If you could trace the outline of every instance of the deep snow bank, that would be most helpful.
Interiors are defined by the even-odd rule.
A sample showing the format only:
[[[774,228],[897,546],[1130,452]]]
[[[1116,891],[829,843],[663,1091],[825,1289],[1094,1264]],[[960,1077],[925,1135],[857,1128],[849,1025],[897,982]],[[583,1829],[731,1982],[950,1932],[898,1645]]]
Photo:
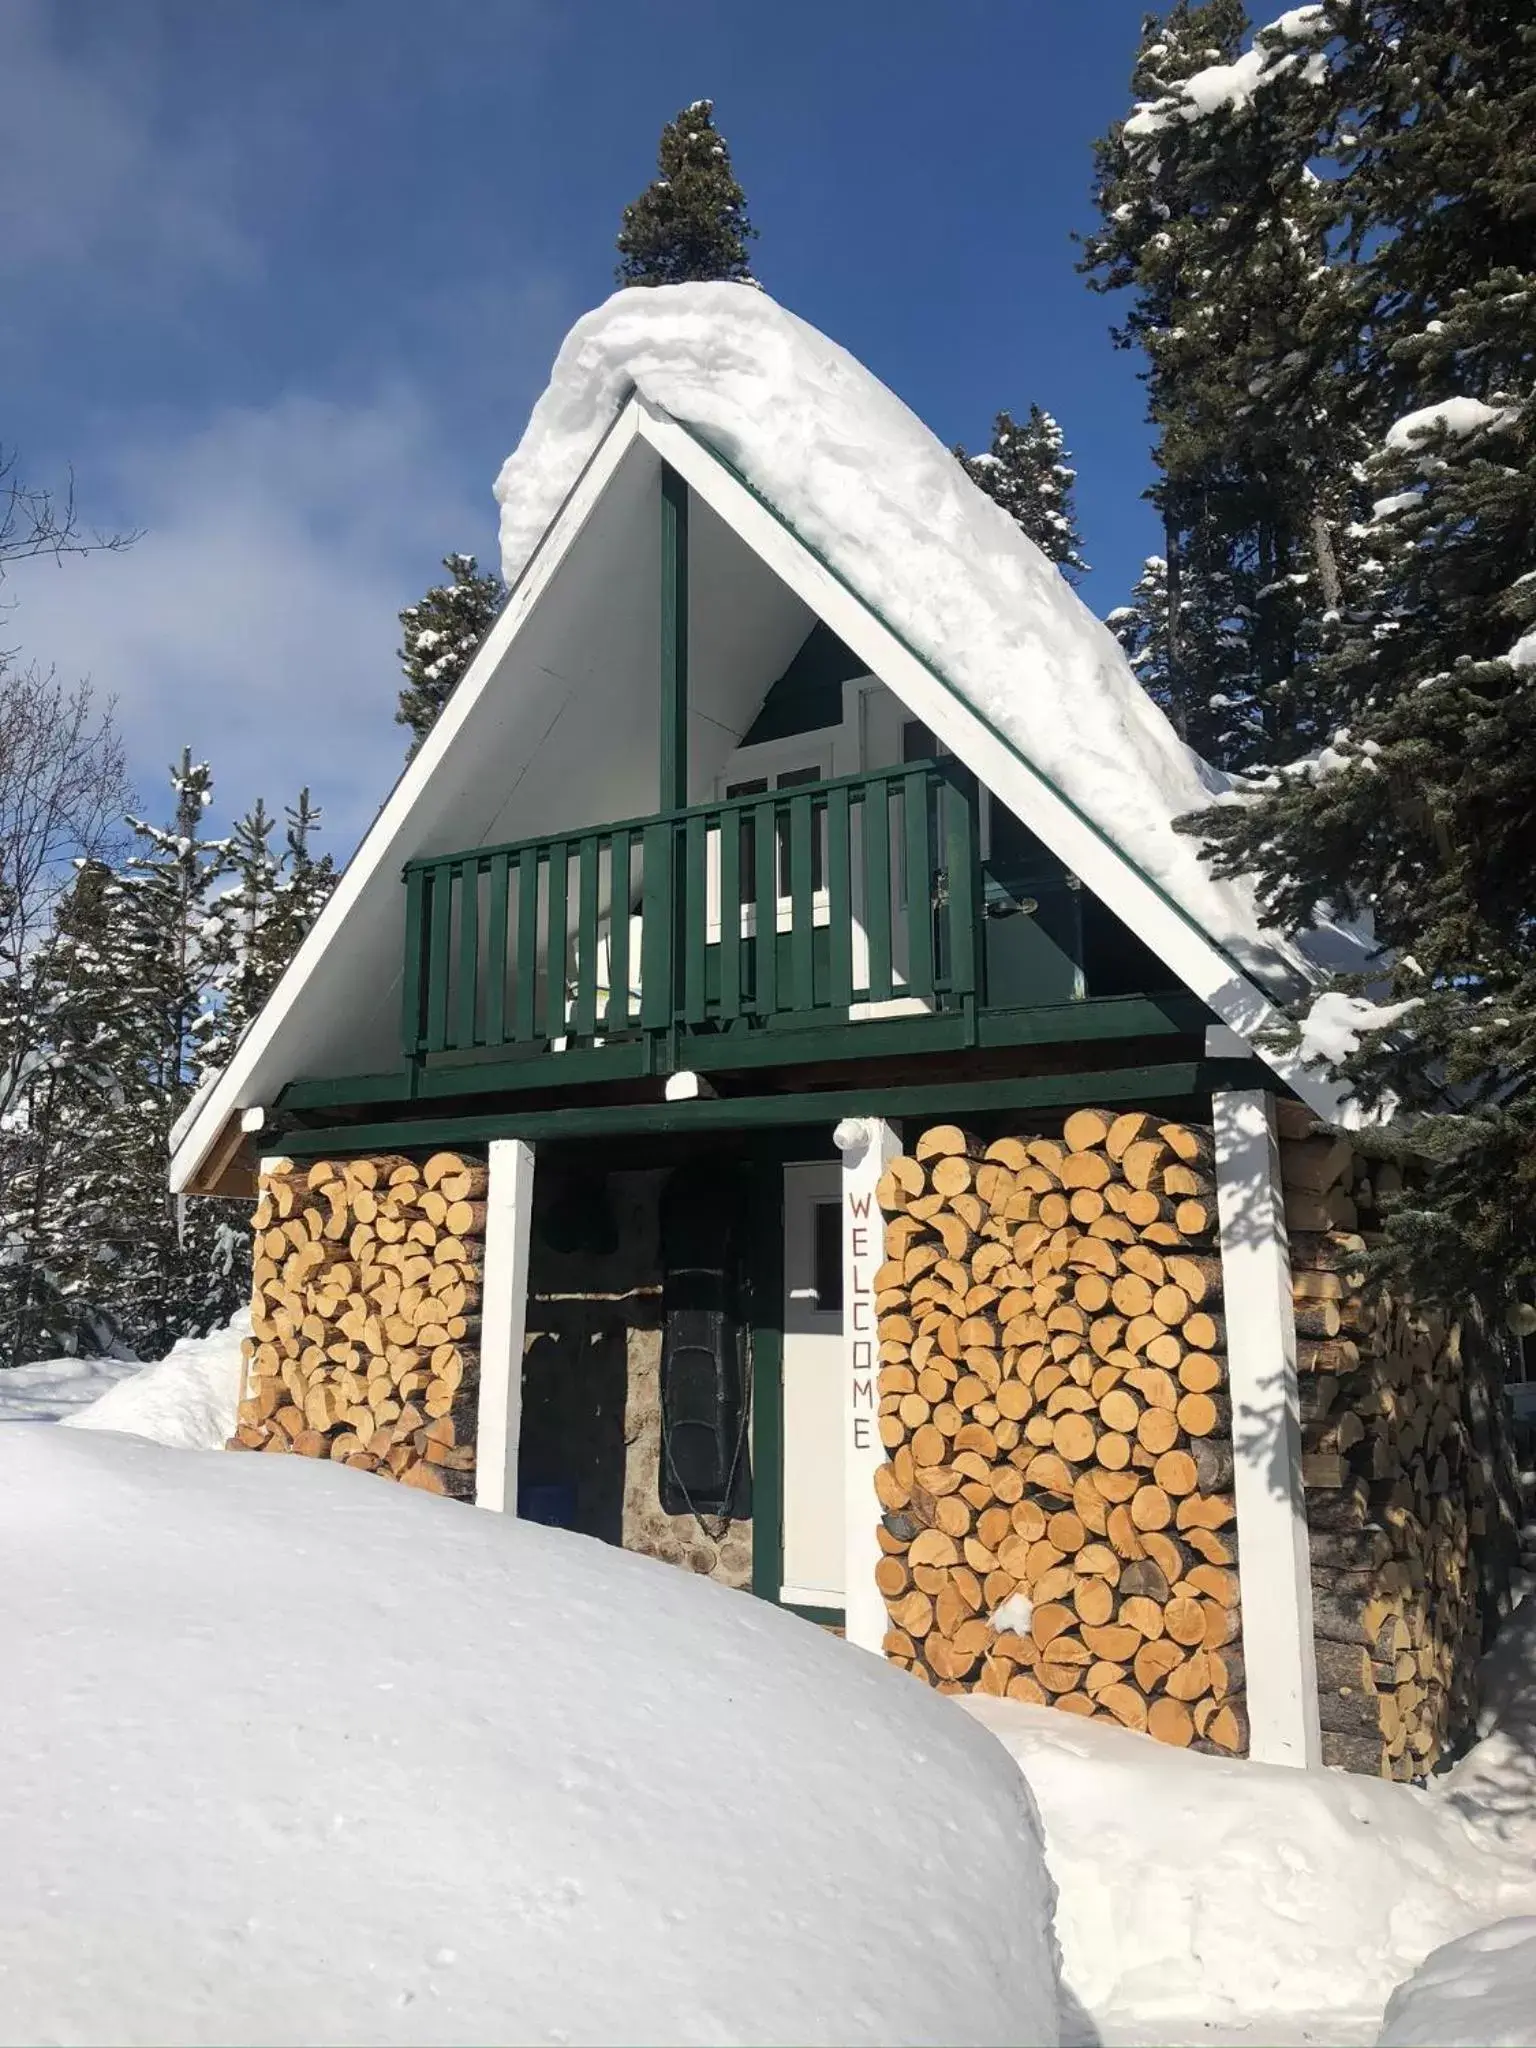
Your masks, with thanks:
[[[27,1421],[55,1421],[91,1405],[125,1377],[135,1375],[140,1369],[136,1362],[110,1359],[85,1359],[63,1356],[0,1370],[0,1422]]]
[[[1009,516],[971,482],[950,452],[911,411],[846,351],[756,289],[725,282],[621,291],[572,327],[520,442],[497,478],[503,574],[514,582],[605,431],[633,390],[696,432],[731,463],[852,588],[1192,916],[1261,975],[1299,960],[1262,926],[1247,885],[1215,879],[1171,819],[1206,804],[1227,782],[1188,749],[1138,683],[1119,644]]]
[[[1379,2039],[1382,2048],[1536,2048],[1536,1917],[1518,1917],[1476,1931],[1435,1951],[1389,2001]]]
[[[1489,1831],[1485,1816],[1414,1788],[1333,1772],[1312,1773],[1169,1750],[1127,1730],[1072,1720],[1052,1709],[972,1695],[961,1704],[1004,1743],[1028,1778],[1044,1822],[1048,1862],[1059,1893],[1057,1924],[1064,1984],[1114,2038],[1158,2040],[1177,2022],[1219,2026],[1282,2020],[1322,2023],[1339,2014],[1374,2024],[1392,1990],[1439,1944],[1509,1913],[1536,1911],[1536,1866]]]
[[[175,1448],[220,1449],[234,1432],[241,1382],[240,1342],[250,1331],[250,1311],[241,1311],[225,1326],[206,1337],[181,1339],[162,1360],[130,1371],[88,1404],[61,1417],[71,1427],[138,1435]]]
[[[0,1429],[0,1539],[27,1566],[0,1581],[6,1660],[6,1740],[0,1764],[0,1841],[26,1883],[13,1886],[0,1931],[0,2038],[8,2042],[1051,2041],[1056,2037],[1050,1891],[1024,1781],[993,1741],[907,1678],[797,1620],[679,1571],[581,1538],[444,1503],[313,1460],[185,1457],[146,1442],[53,1429]]]

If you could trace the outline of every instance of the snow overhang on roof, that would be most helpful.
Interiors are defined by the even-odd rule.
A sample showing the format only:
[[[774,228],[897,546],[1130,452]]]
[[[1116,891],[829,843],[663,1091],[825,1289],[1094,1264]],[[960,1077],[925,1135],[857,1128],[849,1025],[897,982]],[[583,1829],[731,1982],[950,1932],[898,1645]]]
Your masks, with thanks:
[[[1314,977],[1304,954],[1264,927],[1248,887],[1214,878],[1174,819],[1214,801],[1229,785],[1186,747],[1139,685],[1114,637],[909,409],[837,345],[750,287],[710,284],[622,292],[575,325],[497,487],[508,604],[441,718],[391,793],[312,932],[221,1076],[185,1117],[173,1157],[172,1186],[207,1188],[238,1140],[239,1114],[302,1074],[364,1072],[390,1065],[403,933],[403,860],[643,813],[655,807],[656,468],[665,459],[687,479],[701,508],[693,529],[691,648],[701,768],[729,751],[813,618],[819,617],[1239,1034],[1252,1043],[1284,1022],[1273,998],[1299,995]],[[1341,1085],[1286,1051],[1255,1043],[1277,1073],[1323,1116],[1348,1115]]]

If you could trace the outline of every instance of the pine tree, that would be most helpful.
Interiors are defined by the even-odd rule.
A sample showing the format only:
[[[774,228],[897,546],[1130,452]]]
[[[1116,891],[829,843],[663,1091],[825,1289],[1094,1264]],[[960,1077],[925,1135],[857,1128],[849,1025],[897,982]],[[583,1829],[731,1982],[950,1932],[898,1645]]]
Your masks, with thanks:
[[[1159,480],[1151,492],[1165,531],[1165,692],[1177,726],[1207,758],[1240,771],[1293,756],[1327,735],[1338,708],[1321,656],[1350,571],[1346,542],[1356,497],[1352,470],[1364,448],[1352,425],[1350,352],[1358,323],[1347,268],[1335,262],[1336,193],[1311,167],[1335,108],[1313,43],[1317,25],[1307,9],[1285,17],[1245,52],[1246,13],[1238,0],[1183,4],[1146,23],[1132,81],[1139,105],[1096,149],[1101,228],[1088,239],[1083,266],[1096,290],[1134,292],[1116,342],[1143,350]]]
[[[412,753],[421,745],[499,614],[506,592],[498,577],[480,574],[475,556],[457,553],[442,558],[451,581],[431,588],[420,601],[399,612],[403,643],[398,655],[406,680],[399,694],[396,722],[409,728],[413,736]]]
[[[1087,569],[1075,515],[1075,470],[1068,464],[1062,431],[1054,417],[1032,404],[1027,420],[1020,425],[1005,410],[996,416],[989,451],[970,457],[959,446],[954,451],[973,481],[999,504],[1051,561],[1057,564],[1074,583]]]
[[[745,195],[733,172],[728,146],[714,126],[713,101],[695,100],[661,131],[657,176],[636,201],[625,208],[617,243],[620,259],[615,275],[621,286],[647,286],[718,280],[753,283],[746,243],[757,235],[748,218]]]
[[[1329,91],[1342,112],[1333,179],[1356,295],[1367,307],[1357,404],[1374,431],[1361,476],[1374,508],[1361,524],[1368,565],[1348,588],[1326,672],[1348,716],[1326,759],[1273,777],[1261,798],[1205,821],[1225,871],[1252,871],[1276,917],[1300,925],[1324,902],[1369,916],[1383,953],[1374,993],[1416,1007],[1363,1038],[1347,1069],[1368,1099],[1396,1101],[1395,1135],[1428,1150],[1436,1163],[1425,1188],[1388,1218],[1389,1254],[1411,1266],[1419,1285],[1496,1294],[1506,1275],[1536,1273],[1536,742],[1536,223],[1530,204],[1530,136],[1536,115],[1536,25],[1520,12],[1453,0],[1328,0]]]

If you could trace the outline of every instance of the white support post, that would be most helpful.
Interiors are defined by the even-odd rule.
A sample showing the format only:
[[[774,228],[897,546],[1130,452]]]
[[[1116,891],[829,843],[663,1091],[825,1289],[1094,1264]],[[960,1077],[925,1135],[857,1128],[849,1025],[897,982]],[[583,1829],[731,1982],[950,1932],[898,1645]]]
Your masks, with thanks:
[[[1218,1092],[1212,1097],[1218,1210],[1232,1416],[1240,1589],[1251,1758],[1263,1762],[1318,1769],[1321,1759],[1308,1538],[1303,1484],[1293,1294],[1272,1096],[1263,1090]]]
[[[878,1432],[878,1349],[874,1310],[874,1276],[883,1260],[883,1222],[875,1193],[877,1181],[901,1147],[894,1131],[884,1120],[855,1118],[839,1123],[833,1136],[842,1158],[844,1446],[845,1508],[844,1590],[846,1640],[879,1654],[888,1623],[874,1574],[880,1555],[876,1532],[880,1512],[872,1478],[886,1454]]]
[[[517,1481],[534,1173],[534,1148],[518,1139],[490,1143],[485,1241],[476,1462],[476,1505],[516,1516]]]

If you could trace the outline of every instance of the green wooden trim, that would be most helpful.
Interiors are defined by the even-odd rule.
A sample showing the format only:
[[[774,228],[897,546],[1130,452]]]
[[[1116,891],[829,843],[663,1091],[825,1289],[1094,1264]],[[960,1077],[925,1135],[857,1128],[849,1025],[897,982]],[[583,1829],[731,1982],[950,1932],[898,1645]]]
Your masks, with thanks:
[[[863,802],[862,839],[866,886],[863,907],[868,954],[867,1000],[886,1001],[892,996],[889,780],[879,779],[870,785]]]
[[[570,849],[568,841],[561,839],[550,843],[548,858],[545,1006],[544,1037],[553,1038],[565,1035],[565,987],[568,937],[567,918]]]
[[[815,1005],[814,975],[813,800],[811,794],[796,792],[788,800],[790,931],[789,1011],[811,1010]]]
[[[756,1159],[751,1167],[749,1277],[752,1350],[752,1591],[759,1597],[778,1605],[782,1579],[783,1416],[782,1412],[783,1294],[783,1167],[777,1156]]]
[[[844,1608],[810,1606],[781,1600],[776,1603],[783,1611],[810,1623],[824,1627],[840,1627],[845,1625],[846,1616]]]
[[[459,1047],[472,1047],[476,1042],[476,1032],[479,962],[479,863],[473,860],[463,864],[459,869],[460,917],[457,1010],[453,1043]]]
[[[598,923],[600,840],[598,833],[590,833],[579,839],[577,850],[578,889],[577,894],[576,989],[571,1024],[572,1031],[577,1037],[590,1038],[596,1030],[596,1001],[598,970]]]
[[[851,803],[846,787],[831,791],[826,798],[827,842],[827,879],[829,910],[829,984],[826,998],[833,1009],[846,1009],[853,1001],[852,936],[854,914],[851,873]]]
[[[609,1031],[627,1029],[629,1017],[630,883],[632,835],[628,828],[620,828],[611,835],[610,853],[609,986],[606,1020]]]
[[[488,909],[488,946],[485,1024],[485,1042],[492,1047],[502,1044],[506,1037],[506,992],[509,904],[510,858],[502,854],[491,861]]]
[[[514,1035],[519,1040],[532,1040],[536,1027],[537,961],[540,859],[537,848],[529,847],[518,852],[518,917]]]
[[[557,1109],[520,1112],[513,1109],[296,1131],[283,1140],[284,1149],[300,1156],[431,1148],[517,1137],[533,1142],[621,1135],[676,1135],[832,1123],[851,1116],[914,1117],[980,1115],[1013,1110],[1051,1111],[1080,1105],[1198,1100],[1215,1090],[1261,1086],[1268,1070],[1257,1061],[1196,1061],[1144,1067],[962,1082],[860,1087],[799,1093],[637,1104],[575,1104]]]
[[[661,564],[660,688],[661,698],[660,759],[660,808],[667,811],[685,807],[688,802],[688,537],[689,495],[686,483],[668,464],[661,464]]]
[[[406,878],[405,943],[401,1016],[401,1050],[408,1059],[421,1049],[423,1033],[423,930],[427,882],[425,869],[415,869]]]
[[[677,920],[680,928],[683,959],[682,990],[682,1015],[684,1022],[704,1022],[706,1015],[707,895],[707,823],[703,813],[690,814],[684,827],[684,857],[681,889],[677,901]]]
[[[906,878],[906,907],[908,958],[907,984],[910,993],[927,998],[934,992],[934,977],[931,857],[928,812],[929,780],[924,770],[916,769],[903,779],[902,800]]]
[[[742,1014],[742,956],[741,847],[742,829],[738,818],[723,819],[719,829],[719,891],[720,913],[719,956],[719,1015],[722,1020],[733,1021]]]
[[[773,802],[759,799],[753,826],[755,838],[755,913],[753,1009],[760,1016],[770,1016],[777,1008],[777,845]]]
[[[648,824],[642,834],[641,1024],[648,1029],[664,1029],[672,1023],[672,999],[673,885],[675,826],[668,821]]]
[[[428,962],[426,1050],[441,1051],[447,1043],[447,1005],[453,898],[453,867],[448,861],[440,861],[433,866],[428,901]]]
[[[1211,1015],[1195,996],[1178,993],[1155,998],[1133,997],[1102,998],[1032,1009],[979,1013],[974,1026],[957,1011],[785,1032],[761,1031],[697,1035],[682,1042],[683,1063],[698,1071],[722,1071],[853,1058],[878,1058],[962,1049],[974,1043],[991,1048],[1195,1035],[1203,1030]],[[310,1110],[470,1093],[493,1093],[635,1076],[650,1071],[645,1045],[633,1041],[509,1060],[432,1064],[414,1082],[409,1067],[364,1076],[297,1080],[284,1087],[275,1106],[285,1110]]]
[[[952,988],[967,991],[977,989],[977,962],[985,953],[978,943],[977,925],[980,900],[979,806],[973,777],[964,786],[953,782],[941,792],[946,890],[947,981]]]
[[[641,815],[588,827],[605,834],[624,829],[640,831],[666,823],[682,823],[690,809],[706,815],[713,824],[733,812],[753,810],[777,798],[778,792],[759,793]],[[806,792],[820,800],[839,788],[860,793],[876,782],[888,784],[903,779],[913,768],[922,767],[939,780],[950,780],[955,763],[931,761],[863,771],[803,786]],[[424,856],[402,864],[402,875],[407,878],[414,869],[433,870],[445,860],[484,860],[503,852],[515,856],[533,847],[543,853],[556,838],[575,836],[570,832],[535,839],[524,839],[483,846],[447,856]],[[786,801],[791,792],[787,790],[781,793]]]

